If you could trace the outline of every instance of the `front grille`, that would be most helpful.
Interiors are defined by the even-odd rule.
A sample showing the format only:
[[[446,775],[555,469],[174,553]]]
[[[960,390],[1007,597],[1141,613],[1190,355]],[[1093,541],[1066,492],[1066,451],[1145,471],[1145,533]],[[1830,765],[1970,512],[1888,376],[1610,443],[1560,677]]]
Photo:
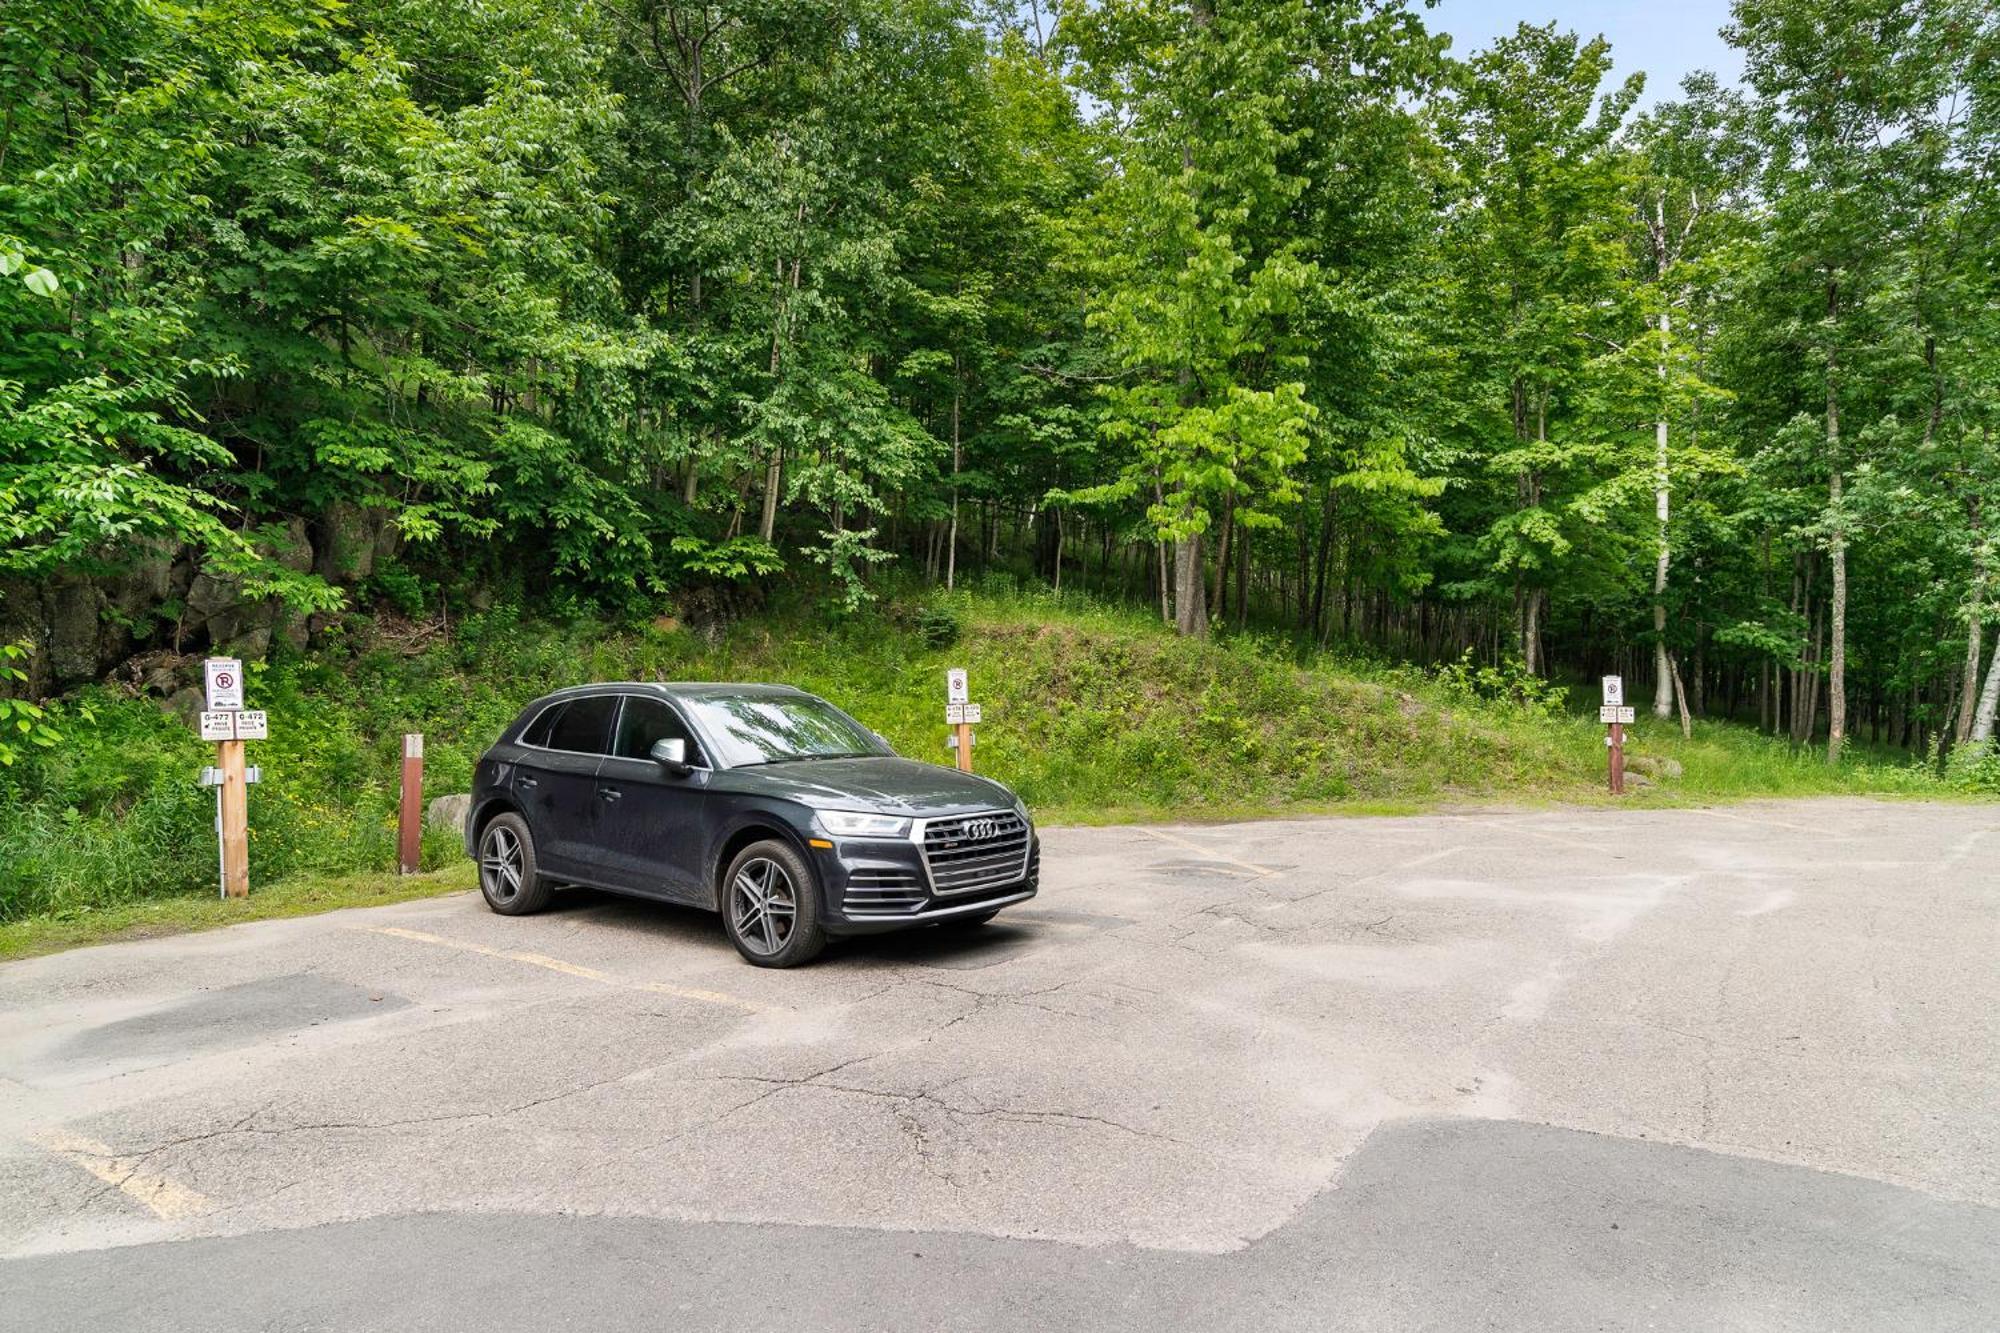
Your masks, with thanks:
[[[857,869],[849,873],[842,904],[847,912],[873,914],[913,912],[923,905],[925,898],[923,887],[912,872],[896,870]]]
[[[1013,811],[996,811],[930,821],[925,828],[922,850],[934,892],[942,897],[1019,881],[1025,875],[1031,834],[1026,821]]]

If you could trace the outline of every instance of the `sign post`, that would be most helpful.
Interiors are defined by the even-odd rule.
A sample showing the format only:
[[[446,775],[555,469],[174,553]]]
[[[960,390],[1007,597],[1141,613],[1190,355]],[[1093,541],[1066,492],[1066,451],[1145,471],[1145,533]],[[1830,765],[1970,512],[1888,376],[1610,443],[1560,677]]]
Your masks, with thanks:
[[[1624,726],[1635,721],[1635,708],[1624,704],[1622,692],[1622,677],[1614,675],[1602,676],[1602,697],[1600,711],[1600,721],[1608,725],[1607,745],[1609,754],[1609,788],[1612,795],[1623,795],[1625,786]]]
[[[972,772],[973,725],[981,720],[980,706],[969,702],[969,684],[966,671],[962,668],[952,668],[947,671],[947,722],[954,729],[949,744],[955,750],[956,766],[962,772]]]
[[[421,842],[423,747],[423,736],[419,733],[410,733],[403,736],[398,837],[399,872],[406,875],[420,871]]]
[[[260,739],[267,733],[264,713],[255,712],[253,726],[242,725],[251,717],[243,711],[243,671],[240,659],[210,658],[204,664],[207,710],[201,716],[201,736],[217,742],[218,832],[220,851],[221,896],[239,898],[248,896],[247,784],[250,780],[243,742],[253,734]]]

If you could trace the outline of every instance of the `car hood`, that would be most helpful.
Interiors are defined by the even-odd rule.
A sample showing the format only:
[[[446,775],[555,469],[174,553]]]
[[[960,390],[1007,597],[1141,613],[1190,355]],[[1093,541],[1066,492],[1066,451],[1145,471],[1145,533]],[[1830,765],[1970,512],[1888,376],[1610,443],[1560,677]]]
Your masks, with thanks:
[[[818,809],[860,809],[907,815],[939,814],[1011,806],[1015,798],[1009,790],[995,781],[936,765],[893,756],[873,756],[861,758],[793,761],[728,770],[729,785],[787,799]]]

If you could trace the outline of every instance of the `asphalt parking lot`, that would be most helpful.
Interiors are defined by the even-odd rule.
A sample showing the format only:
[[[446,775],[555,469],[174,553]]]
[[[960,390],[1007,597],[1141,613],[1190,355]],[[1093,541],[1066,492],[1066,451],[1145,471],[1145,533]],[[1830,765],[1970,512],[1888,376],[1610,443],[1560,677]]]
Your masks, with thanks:
[[[1046,831],[1042,896],[981,931],[856,940],[796,973],[741,965],[709,915],[575,892],[538,918],[495,918],[471,895],[73,952],[0,968],[0,1321],[16,1328],[384,1329],[657,1325],[795,1328],[1985,1328],[2000,1325],[2000,827],[1993,807],[1833,801],[1674,811],[1564,811]]]

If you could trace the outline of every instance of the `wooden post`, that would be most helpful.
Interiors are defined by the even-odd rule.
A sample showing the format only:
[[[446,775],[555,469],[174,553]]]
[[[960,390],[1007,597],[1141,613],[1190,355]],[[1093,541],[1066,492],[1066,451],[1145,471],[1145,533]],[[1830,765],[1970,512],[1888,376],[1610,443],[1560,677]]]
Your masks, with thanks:
[[[1611,795],[1623,795],[1625,787],[1624,778],[1625,774],[1624,733],[1622,724],[1614,722],[1609,725],[1609,779]]]
[[[223,779],[220,789],[220,838],[222,858],[222,892],[225,897],[243,898],[248,896],[247,774],[244,742],[240,740],[223,740],[217,744],[218,764]]]
[[[399,869],[401,874],[414,874],[420,870],[421,848],[423,743],[422,733],[404,734],[398,833]]]
[[[972,762],[972,730],[969,724],[961,722],[955,725],[956,751],[956,763],[959,771],[969,773],[973,771]]]

